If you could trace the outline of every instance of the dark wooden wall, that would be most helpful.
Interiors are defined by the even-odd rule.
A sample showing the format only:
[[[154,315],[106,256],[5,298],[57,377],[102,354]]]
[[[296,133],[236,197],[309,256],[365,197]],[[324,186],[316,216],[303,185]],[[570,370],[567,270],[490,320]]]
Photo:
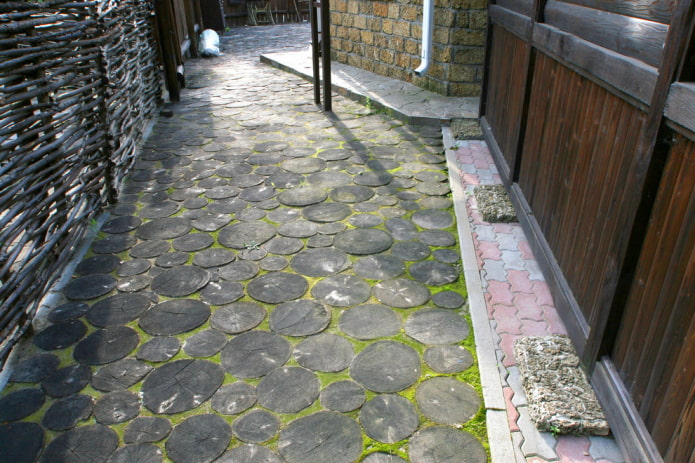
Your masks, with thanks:
[[[491,5],[485,82],[481,107],[481,124],[500,171],[553,292],[558,307],[602,401],[613,430],[630,461],[665,461],[675,463],[695,461],[695,361],[695,300],[695,87],[692,1],[521,0],[499,0]]]

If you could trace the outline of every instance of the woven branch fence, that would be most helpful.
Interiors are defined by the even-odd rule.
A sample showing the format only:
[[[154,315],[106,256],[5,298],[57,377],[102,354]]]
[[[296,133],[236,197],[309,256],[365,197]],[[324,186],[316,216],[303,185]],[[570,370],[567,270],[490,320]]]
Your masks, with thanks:
[[[30,325],[42,297],[61,274],[78,242],[83,238],[94,216],[117,197],[117,187],[132,165],[148,122],[160,104],[161,86],[158,51],[153,24],[153,2],[148,0],[109,0],[87,1],[48,0],[40,2],[0,2],[0,366],[10,350]]]

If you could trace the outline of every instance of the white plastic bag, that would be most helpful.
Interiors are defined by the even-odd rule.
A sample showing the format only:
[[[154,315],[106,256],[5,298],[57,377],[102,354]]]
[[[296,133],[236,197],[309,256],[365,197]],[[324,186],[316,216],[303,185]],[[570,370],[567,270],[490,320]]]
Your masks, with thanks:
[[[213,30],[207,29],[202,32],[200,37],[199,48],[200,54],[204,57],[215,57],[220,56],[220,48],[219,50],[220,40],[218,34]]]

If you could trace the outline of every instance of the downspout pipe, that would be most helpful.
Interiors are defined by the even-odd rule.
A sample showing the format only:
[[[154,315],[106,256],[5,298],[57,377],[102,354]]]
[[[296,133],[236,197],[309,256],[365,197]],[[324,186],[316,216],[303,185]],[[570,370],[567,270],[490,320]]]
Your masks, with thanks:
[[[423,17],[422,32],[421,55],[421,63],[418,68],[414,70],[416,76],[421,77],[426,73],[430,65],[431,59],[432,42],[434,25],[434,6],[435,0],[423,0]]]

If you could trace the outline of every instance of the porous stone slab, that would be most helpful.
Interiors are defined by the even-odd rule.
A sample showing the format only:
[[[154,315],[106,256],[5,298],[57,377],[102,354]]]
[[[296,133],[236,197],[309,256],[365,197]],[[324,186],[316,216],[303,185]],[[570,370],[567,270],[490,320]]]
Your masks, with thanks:
[[[45,401],[45,394],[41,389],[33,388],[15,390],[0,399],[0,422],[8,422],[21,420],[39,410],[43,405]]]
[[[256,444],[245,444],[228,451],[218,458],[215,463],[235,463],[239,462],[250,463],[283,463],[281,459],[278,455],[267,448]]]
[[[309,287],[309,283],[303,276],[295,274],[283,272],[271,272],[254,279],[247,285],[247,293],[253,298],[262,302],[274,304],[280,303],[297,299],[304,295]]]
[[[275,415],[263,410],[254,410],[235,420],[232,426],[232,432],[235,437],[243,442],[252,443],[263,443],[273,438],[279,430],[280,426],[280,421]]]
[[[172,426],[168,419],[160,417],[137,417],[124,430],[123,439],[126,444],[133,444],[158,442],[165,438],[170,433]]]
[[[487,463],[487,455],[481,443],[471,433],[446,426],[431,426],[417,432],[410,440],[408,452],[411,462],[416,463],[461,463],[461,455],[466,455],[466,463]]]
[[[221,363],[225,370],[232,375],[239,378],[253,378],[262,377],[274,369],[283,365],[290,358],[292,347],[288,341],[281,336],[264,331],[251,331],[232,338],[223,349],[221,355]]]
[[[154,368],[147,363],[131,358],[125,358],[102,367],[92,376],[91,384],[95,389],[107,392],[120,390],[124,390],[134,385],[147,375]]]
[[[482,216],[484,221],[492,223],[500,223],[517,222],[517,217],[514,208],[503,185],[479,185],[474,188],[473,192],[477,205],[478,209]]]
[[[320,401],[323,407],[334,411],[346,413],[360,408],[366,400],[366,394],[364,388],[354,381],[344,380],[332,383],[322,390],[320,394]]]
[[[308,407],[319,397],[320,382],[312,371],[299,367],[281,367],[271,371],[261,379],[256,389],[258,403],[269,410],[279,413],[295,413]]]
[[[130,327],[117,325],[98,330],[92,333],[76,345],[73,352],[73,357],[79,362],[86,365],[104,365],[121,359],[130,353],[138,346],[140,338],[136,331]]]
[[[181,341],[173,336],[155,336],[141,345],[137,353],[137,358],[143,360],[154,362],[163,362],[168,360],[177,354],[181,347]]]
[[[224,372],[220,365],[204,360],[195,360],[188,359],[171,362],[157,368],[149,374],[143,383],[141,391],[143,404],[151,411],[158,414],[174,414],[193,409],[209,399],[222,383]]]
[[[415,397],[420,411],[433,422],[452,425],[465,423],[476,415],[481,405],[480,397],[473,387],[452,377],[436,377],[425,380],[417,386]]]
[[[311,291],[311,295],[329,305],[340,307],[347,307],[362,303],[368,300],[371,294],[371,288],[367,282],[353,275],[334,275],[323,279],[314,285]]]
[[[94,405],[94,399],[88,395],[78,394],[74,394],[55,401],[46,411],[41,422],[43,426],[47,429],[55,431],[61,431],[70,429],[76,426],[78,422],[85,420],[91,416]]]
[[[397,394],[380,394],[365,403],[360,412],[360,422],[368,436],[380,442],[389,443],[394,443],[407,438],[416,430],[419,424],[418,414],[414,404],[407,399]]]
[[[424,359],[428,366],[438,373],[450,374],[464,371],[472,366],[474,362],[472,355],[465,347],[458,345],[440,345],[431,347],[425,350],[424,355]]]
[[[348,335],[357,339],[366,340],[392,336],[398,333],[402,327],[402,322],[398,314],[386,306],[378,304],[364,304],[347,310],[341,314],[338,326],[340,330]]]
[[[192,299],[174,299],[162,302],[149,309],[139,320],[139,326],[149,334],[157,336],[165,335],[173,335],[183,333],[194,329],[201,325],[207,320],[210,315],[211,310],[209,306],[203,302]]]
[[[350,418],[339,413],[328,411],[321,411],[295,420],[290,423],[281,431],[278,443],[278,449],[282,457],[289,463],[324,463],[328,461],[335,463],[352,463],[357,460],[362,451],[362,432],[358,423]]]
[[[450,310],[425,308],[417,311],[409,316],[405,323],[405,333],[414,339],[424,344],[435,345],[456,343],[466,338],[470,331],[468,324],[458,313]]]
[[[330,333],[322,333],[307,338],[295,346],[294,355],[297,361],[300,365],[313,371],[332,372],[337,372],[346,369],[350,364],[355,355],[353,345],[343,337]]]
[[[34,423],[22,422],[0,425],[0,446],[3,450],[3,457],[6,461],[16,463],[31,463],[35,462],[42,448],[44,437],[44,432],[39,424]]]
[[[514,352],[528,404],[528,408],[531,418],[539,429],[565,434],[594,435],[604,436],[609,434],[610,430],[598,400],[582,369],[581,362],[569,338],[565,336],[534,336],[520,337],[515,343]]]
[[[257,399],[256,396],[255,387],[249,384],[239,381],[222,386],[213,396],[211,400],[211,405],[213,409],[219,413],[226,415],[240,414],[255,404]]]
[[[91,378],[91,369],[85,365],[75,364],[57,370],[49,376],[41,383],[41,387],[45,393],[52,397],[57,398],[64,397],[81,391],[89,382]]]
[[[41,457],[41,463],[50,463],[66,461],[78,463],[104,463],[118,446],[118,436],[116,432],[106,426],[98,424],[75,428],[62,434],[48,444]]]
[[[350,376],[367,389],[372,391],[388,393],[402,390],[412,385],[418,380],[421,371],[420,364],[420,357],[413,348],[402,343],[394,341],[378,341],[364,348],[355,358],[350,367]]]
[[[207,463],[213,461],[223,453],[231,441],[232,435],[232,429],[225,419],[215,414],[204,414],[190,417],[184,420],[173,429],[165,445],[168,457],[175,463],[183,463],[196,462]]]

